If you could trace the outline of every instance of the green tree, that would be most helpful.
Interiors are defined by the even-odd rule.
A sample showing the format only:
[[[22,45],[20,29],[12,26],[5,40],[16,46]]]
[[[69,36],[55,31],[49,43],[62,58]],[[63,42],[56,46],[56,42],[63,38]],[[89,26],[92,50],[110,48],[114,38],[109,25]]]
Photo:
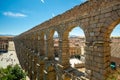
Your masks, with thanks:
[[[18,65],[13,66],[9,65],[9,66],[6,67],[8,68],[0,68],[0,80],[25,80],[26,76],[26,73],[24,72],[23,71]]]

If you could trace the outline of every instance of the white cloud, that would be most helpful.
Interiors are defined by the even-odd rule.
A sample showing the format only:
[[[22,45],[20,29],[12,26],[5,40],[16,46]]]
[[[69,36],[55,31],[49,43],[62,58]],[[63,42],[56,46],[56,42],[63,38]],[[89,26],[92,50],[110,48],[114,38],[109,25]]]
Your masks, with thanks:
[[[42,3],[44,3],[44,0],[41,0]]]
[[[9,11],[7,12],[3,12],[3,15],[7,16],[16,17],[26,17],[28,16],[22,13],[16,13]]]
[[[55,15],[56,14],[52,13],[52,17],[55,17]]]

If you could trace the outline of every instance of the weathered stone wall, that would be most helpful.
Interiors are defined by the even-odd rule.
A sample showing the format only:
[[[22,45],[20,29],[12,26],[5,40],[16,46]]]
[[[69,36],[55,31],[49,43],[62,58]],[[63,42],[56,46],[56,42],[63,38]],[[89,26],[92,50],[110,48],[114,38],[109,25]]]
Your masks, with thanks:
[[[74,27],[79,26],[82,28],[85,34],[86,40],[85,44],[86,44],[85,50],[86,60],[85,64],[86,72],[86,76],[91,80],[105,80],[108,75],[110,72],[109,63],[110,65],[110,35],[112,31],[119,22],[120,24],[120,1],[118,0],[91,0],[77,6],[70,10],[66,11],[66,12],[51,19],[29,30],[14,38],[16,47],[16,50],[21,64],[24,69],[28,72],[31,79],[31,80],[35,80],[36,78],[39,80],[56,80],[56,76],[57,76],[59,80],[69,80],[71,79],[64,75],[66,75],[64,71],[66,69],[70,67],[69,60],[69,52],[68,54],[69,47],[69,43],[68,37],[69,33]],[[55,31],[59,32],[58,33],[59,39],[59,60],[58,62],[54,61],[54,55],[53,57],[54,52],[53,50],[54,46],[53,41],[53,36]],[[50,75],[51,75],[53,79],[51,79]]]

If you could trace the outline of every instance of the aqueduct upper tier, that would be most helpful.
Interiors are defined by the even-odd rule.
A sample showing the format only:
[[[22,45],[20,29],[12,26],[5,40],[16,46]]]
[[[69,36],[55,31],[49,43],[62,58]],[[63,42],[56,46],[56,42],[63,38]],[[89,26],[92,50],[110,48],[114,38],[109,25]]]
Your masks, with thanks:
[[[74,80],[76,79],[75,75],[70,75],[68,77],[67,72],[68,71],[64,71],[70,67],[69,60],[69,55],[68,51],[69,47],[69,42],[68,37],[69,33],[74,27],[78,26],[82,27],[81,28],[84,32],[86,40],[85,45],[86,43],[85,50],[85,61],[86,59],[85,65],[86,71],[86,76],[91,80],[105,80],[110,72],[110,66],[109,68],[110,62],[110,35],[116,25],[120,23],[120,0],[90,0],[69,10],[64,13],[57,16],[39,25],[38,25],[14,38],[16,47],[17,54],[19,58],[20,62],[22,66],[28,73],[31,79],[32,80],[57,80],[56,77],[59,80],[70,80],[70,79]],[[59,38],[59,58],[58,62],[54,61],[54,55],[53,36],[55,31],[57,31]],[[81,77],[79,76],[76,75],[77,77]]]

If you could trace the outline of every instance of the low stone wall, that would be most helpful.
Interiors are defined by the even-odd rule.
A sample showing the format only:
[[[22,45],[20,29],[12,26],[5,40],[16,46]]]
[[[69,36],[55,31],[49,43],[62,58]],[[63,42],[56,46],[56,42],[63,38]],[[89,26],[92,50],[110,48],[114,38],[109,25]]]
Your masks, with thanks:
[[[83,63],[79,64],[75,64],[75,68],[81,68],[85,67],[85,64]]]

